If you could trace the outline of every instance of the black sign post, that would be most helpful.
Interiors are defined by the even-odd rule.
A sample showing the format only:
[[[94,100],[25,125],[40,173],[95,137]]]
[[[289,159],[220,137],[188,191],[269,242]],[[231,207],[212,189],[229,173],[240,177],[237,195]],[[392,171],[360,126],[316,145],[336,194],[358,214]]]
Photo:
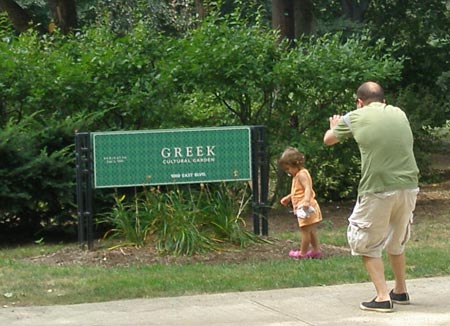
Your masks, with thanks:
[[[252,210],[254,233],[260,235],[268,236],[268,222],[267,218],[268,204],[269,163],[266,130],[265,126],[254,126],[252,129],[252,185],[253,199],[252,203],[253,205]]]
[[[80,246],[84,246],[86,242],[89,250],[93,250],[93,224],[92,201],[92,155],[90,138],[90,134],[86,132],[82,133],[78,133],[75,135],[76,161],[76,186],[77,204],[78,226],[78,238]]]

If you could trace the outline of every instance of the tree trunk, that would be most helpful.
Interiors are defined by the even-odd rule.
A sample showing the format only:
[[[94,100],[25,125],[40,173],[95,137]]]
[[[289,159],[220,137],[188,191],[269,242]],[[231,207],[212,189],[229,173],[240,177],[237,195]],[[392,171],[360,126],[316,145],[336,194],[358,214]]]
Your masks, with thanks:
[[[272,28],[280,30],[280,38],[286,38],[291,40],[295,38],[294,21],[294,15],[293,0],[272,0]]]
[[[52,14],[55,23],[61,30],[63,34],[68,34],[76,28],[77,22],[77,18],[76,5],[75,0],[48,0],[48,6]]]
[[[316,19],[314,15],[314,6],[312,0],[295,0],[294,3],[295,30],[296,37],[303,35],[311,35],[315,33],[317,25]]]
[[[372,0],[341,0],[341,4],[343,12],[345,17],[353,21],[359,22],[363,22],[364,16],[368,8],[371,1]]]
[[[199,19],[202,20],[205,18],[205,11],[203,3],[203,0],[195,0],[195,6],[196,14],[197,14]]]
[[[6,12],[15,29],[19,32],[23,32],[32,27],[32,19],[28,12],[20,6],[13,0],[0,0],[0,12]]]
[[[311,0],[272,0],[272,27],[280,30],[280,37],[283,38],[293,39],[298,38],[302,35],[310,35],[314,33],[316,29],[316,20],[313,11],[313,4]]]

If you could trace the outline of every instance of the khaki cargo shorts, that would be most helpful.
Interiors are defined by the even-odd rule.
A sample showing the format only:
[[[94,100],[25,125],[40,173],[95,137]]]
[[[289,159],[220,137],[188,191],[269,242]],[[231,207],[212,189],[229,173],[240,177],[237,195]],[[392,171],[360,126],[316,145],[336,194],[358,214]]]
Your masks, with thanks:
[[[348,242],[351,249],[352,255],[362,255],[372,257],[381,257],[384,248],[388,254],[397,255],[404,253],[405,245],[410,237],[410,226],[413,221],[413,212],[415,208],[417,196],[420,188],[412,189],[366,194],[359,197],[349,220],[347,235]]]

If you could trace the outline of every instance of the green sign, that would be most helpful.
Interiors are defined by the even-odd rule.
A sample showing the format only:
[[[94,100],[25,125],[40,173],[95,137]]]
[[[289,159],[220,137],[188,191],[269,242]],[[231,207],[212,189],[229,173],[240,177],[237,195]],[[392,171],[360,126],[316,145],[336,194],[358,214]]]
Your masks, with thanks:
[[[91,139],[93,151],[94,177],[94,188],[126,187],[130,186],[176,184],[251,180],[251,127],[224,127],[222,128],[202,128],[159,130],[123,132],[99,132],[91,133]]]

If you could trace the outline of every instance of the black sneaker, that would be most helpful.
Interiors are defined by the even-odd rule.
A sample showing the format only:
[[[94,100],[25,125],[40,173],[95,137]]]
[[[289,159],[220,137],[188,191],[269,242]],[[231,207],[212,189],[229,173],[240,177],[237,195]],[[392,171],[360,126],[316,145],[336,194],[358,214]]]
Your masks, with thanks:
[[[391,290],[391,291],[389,294],[392,302],[396,303],[397,304],[407,305],[410,304],[410,300],[409,296],[407,292],[398,294],[393,292],[393,290]]]
[[[386,301],[378,302],[373,299],[372,301],[368,302],[362,302],[360,305],[360,309],[369,311],[384,312],[392,312],[393,310],[393,305],[392,301]]]

